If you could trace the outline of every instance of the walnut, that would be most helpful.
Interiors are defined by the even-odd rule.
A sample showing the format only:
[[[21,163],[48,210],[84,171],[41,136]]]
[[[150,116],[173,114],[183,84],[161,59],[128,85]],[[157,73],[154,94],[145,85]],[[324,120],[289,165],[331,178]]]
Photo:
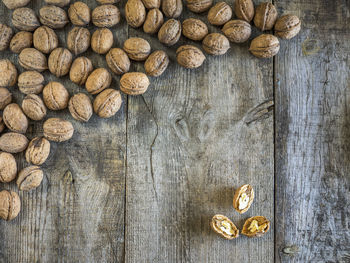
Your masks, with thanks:
[[[25,94],[38,94],[42,92],[44,85],[44,79],[43,75],[36,71],[26,71],[22,73],[21,73],[18,78],[18,86],[20,91]]]
[[[0,192],[0,218],[1,218],[8,221],[13,220],[19,214],[21,206],[20,198],[19,198],[18,194],[12,191],[10,191],[4,190]]]
[[[155,8],[153,9],[151,9],[148,13],[145,21],[143,25],[143,29],[145,33],[152,34],[156,33],[164,22],[163,14],[162,13],[159,9]]]
[[[93,68],[91,60],[86,57],[79,57],[74,60],[74,61],[71,67],[69,75],[72,82],[76,83],[78,85],[84,85],[88,77],[93,70]]]
[[[4,88],[0,87],[0,110],[3,110],[7,105],[11,103],[12,99],[12,95],[10,91],[6,88]]]
[[[165,71],[169,64],[169,58],[167,54],[163,51],[159,50],[154,52],[147,58],[144,65],[146,73],[150,76],[157,77],[163,74],[164,70]]]
[[[106,61],[108,66],[115,74],[120,75],[125,73],[129,71],[130,65],[130,61],[128,56],[122,49],[118,48],[114,48],[110,50],[106,56]]]
[[[115,115],[121,107],[122,101],[121,95],[119,91],[112,89],[106,89],[97,96],[94,102],[93,107],[95,112],[99,117],[104,118],[109,118]]]
[[[3,113],[3,120],[7,128],[14,132],[21,133],[26,133],[28,126],[28,120],[19,105],[15,103],[10,103],[12,104],[7,105],[4,110]]]
[[[268,2],[264,2],[266,3],[261,3],[256,9],[255,13],[254,22],[255,26],[262,31],[269,30],[273,28],[277,18],[278,14],[276,9],[274,5]]]
[[[128,24],[132,27],[137,28],[141,26],[144,22],[146,17],[146,10],[141,0],[128,0],[125,6],[125,17]]]
[[[60,6],[58,7],[63,7],[69,4],[70,2],[70,0],[43,0],[47,3],[45,4]]]
[[[142,1],[144,5],[147,9],[155,9],[153,8],[159,9],[161,4],[161,0],[142,0]]]
[[[86,26],[90,23],[91,17],[91,12],[89,6],[84,3],[79,1],[72,4],[71,4],[68,10],[68,15],[70,20],[73,25],[80,26]]]
[[[90,46],[90,33],[88,29],[83,27],[75,27],[68,33],[67,38],[67,46],[70,51],[75,55],[78,55],[85,52]]]
[[[43,101],[42,100],[38,95],[33,94],[29,94],[23,99],[22,103],[22,107],[23,111],[27,117],[31,118],[30,119],[38,121],[43,119],[46,115],[46,108]]]
[[[52,5],[48,5],[41,8],[39,11],[40,22],[44,25],[45,25],[54,29],[58,29],[62,28],[69,22],[68,17],[65,11],[61,8],[57,6]]]
[[[97,29],[93,34],[91,40],[91,47],[93,51],[99,54],[106,54],[111,48],[113,44],[113,35],[111,31],[109,29],[105,28],[99,28],[101,29]]]
[[[28,191],[36,188],[41,184],[43,177],[43,172],[40,168],[39,166],[30,166],[25,168],[19,172],[18,177],[16,183],[20,191]]]
[[[262,34],[252,40],[249,50],[253,55],[259,58],[269,58],[274,56],[278,53],[280,46],[278,39],[278,38],[272,35],[268,34]]]
[[[149,55],[151,51],[151,47],[149,43],[145,39],[139,38],[129,38],[124,42],[123,49],[126,53],[130,59],[137,61],[142,61],[146,60]]]
[[[205,60],[205,56],[204,55],[200,49],[194,46],[190,45],[183,45],[178,48],[176,52],[176,57],[178,64],[186,68],[191,69],[197,68],[201,66]]]
[[[206,53],[213,55],[221,55],[225,54],[230,47],[230,44],[228,39],[223,35],[219,33],[211,33],[206,36],[203,40],[202,45]]]
[[[86,90],[90,93],[94,95],[99,93],[110,86],[112,79],[111,75],[106,68],[98,68],[93,71],[89,76],[85,84]]]
[[[62,48],[55,48],[51,53],[48,60],[48,65],[50,72],[56,76],[57,77],[61,77],[69,73],[72,61],[72,55],[68,49]]]
[[[187,8],[191,11],[195,13],[201,13],[206,11],[212,6],[213,2],[213,0],[187,0]]]
[[[275,35],[283,39],[290,39],[296,36],[299,32],[301,28],[301,23],[298,17],[293,15],[285,15],[279,18],[278,18],[274,27],[275,31]]]
[[[28,140],[25,135],[19,133],[11,132],[7,132],[9,133],[4,133],[0,138],[0,150],[10,153],[18,153],[22,152],[26,149],[28,144]]]
[[[88,122],[92,115],[93,111],[93,109],[92,104],[90,98],[85,94],[83,93],[79,93],[72,96],[69,102],[69,110],[73,118],[79,121],[84,122]]]
[[[173,45],[178,42],[180,38],[182,29],[181,26],[181,22],[177,20],[173,19],[170,19],[164,23],[160,29],[158,33],[158,38],[160,42],[164,44],[169,46]]]
[[[232,10],[230,6],[227,3],[223,2],[219,2],[216,4],[209,10],[208,15],[207,17],[209,22],[213,25],[220,26],[224,24],[231,19],[232,15]]]
[[[241,233],[249,237],[259,237],[265,234],[269,230],[270,224],[269,220],[262,216],[253,216],[255,217],[248,218],[245,222],[242,229]]]
[[[239,19],[247,21],[249,23],[251,22],[254,16],[254,5],[252,0],[235,0],[234,11],[236,15]]]
[[[118,8],[116,6],[112,5],[100,5],[102,6],[98,6],[93,10],[92,15],[92,21],[95,26],[100,27],[112,27],[119,23],[120,21],[120,12]]]
[[[126,73],[121,77],[120,82],[120,90],[124,93],[130,95],[140,95],[146,92],[149,86],[150,82],[148,78],[144,73],[138,72],[129,72],[131,73]]]
[[[54,49],[58,47],[58,38],[55,32],[50,28],[46,26],[42,26],[38,28],[34,31],[33,38],[34,47],[38,50],[45,54],[47,54],[51,53]]]
[[[165,16],[169,18],[176,18],[180,16],[182,12],[183,8],[182,0],[162,0],[162,10]]]
[[[19,64],[24,68],[28,70],[33,70],[41,72],[47,69],[48,68],[47,64],[47,60],[45,55],[39,51],[33,48],[24,48],[19,55]]]
[[[66,108],[67,108],[69,99],[69,94],[67,90],[61,83],[57,82],[49,82],[45,87],[43,90],[43,99],[45,103],[46,106],[51,110],[62,110]]]
[[[11,182],[12,181],[16,178],[17,172],[17,164],[15,159],[13,155],[9,153],[1,152],[0,153],[0,182],[5,183]]]
[[[4,24],[0,24],[0,51],[2,51],[6,50],[9,46],[13,33],[13,32],[12,28]],[[19,52],[14,52],[17,53]]]
[[[25,31],[21,31],[16,34],[13,37],[10,42],[10,50],[14,53],[15,53],[19,54],[23,49],[32,47],[33,41],[33,34],[30,32]]]
[[[46,120],[43,125],[43,131],[45,138],[51,141],[57,142],[61,142],[66,141],[72,138],[74,131],[73,125],[69,121],[58,118],[51,118],[47,120]]]
[[[254,198],[254,191],[251,185],[247,184],[246,184],[244,185],[243,185],[236,190],[235,193],[233,200],[233,206],[236,210],[238,212],[241,214],[247,212],[253,202]]]
[[[231,240],[237,238],[239,235],[239,231],[238,229],[230,219],[223,215],[217,214],[212,219],[210,224],[213,230],[223,238]]]
[[[25,156],[27,162],[34,165],[42,165],[47,159],[50,153],[50,147],[51,149],[50,143],[48,140],[43,137],[35,137],[35,138],[31,140],[26,151]]]
[[[231,42],[238,43],[242,43],[248,40],[251,35],[251,27],[249,23],[243,20],[231,20],[225,24],[222,30],[225,35]]]
[[[25,7],[21,8],[15,9],[12,15],[12,22],[13,26],[20,30],[27,31],[34,31],[38,26],[39,28],[40,24],[35,14],[34,10],[33,10],[29,8],[23,8]]]
[[[208,33],[208,28],[206,24],[200,20],[198,19],[193,18],[189,18],[189,19],[184,20],[182,24],[182,34],[186,37],[192,40],[197,41],[201,41]]]
[[[7,8],[10,9],[15,9],[23,7],[27,5],[31,0],[2,0],[2,1]]]
[[[6,59],[1,59],[0,62],[0,87],[10,87],[15,85],[17,80],[17,70],[14,65],[10,60]]]

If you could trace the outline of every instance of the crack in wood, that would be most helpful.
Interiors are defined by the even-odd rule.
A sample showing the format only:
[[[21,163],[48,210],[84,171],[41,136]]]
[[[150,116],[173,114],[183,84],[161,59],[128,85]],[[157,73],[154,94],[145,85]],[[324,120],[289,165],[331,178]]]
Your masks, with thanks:
[[[244,122],[248,125],[251,124],[251,123],[261,119],[266,115],[273,110],[274,106],[274,102],[273,98],[271,98],[258,105],[249,111],[244,118]]]

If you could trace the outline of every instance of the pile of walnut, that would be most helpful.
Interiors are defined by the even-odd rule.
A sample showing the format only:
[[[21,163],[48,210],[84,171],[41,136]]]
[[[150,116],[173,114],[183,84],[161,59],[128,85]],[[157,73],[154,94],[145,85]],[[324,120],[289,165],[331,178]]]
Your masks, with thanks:
[[[113,48],[113,32],[109,29],[120,22],[121,16],[119,9],[114,5],[118,0],[96,0],[100,5],[91,11],[85,3],[79,1],[70,4],[70,0],[45,0],[46,4],[39,11],[38,17],[32,9],[25,7],[31,0],[2,0],[4,5],[12,11],[12,24],[18,31],[15,35],[13,28],[0,23],[0,52],[8,48],[14,53],[18,54],[18,62],[25,71],[18,76],[16,66],[8,59],[0,60],[0,110],[4,110],[0,122],[0,133],[7,127],[9,131],[3,134],[0,139],[0,182],[8,183],[16,179],[19,190],[30,190],[39,186],[43,178],[43,172],[40,167],[48,158],[50,151],[50,141],[59,142],[69,140],[73,135],[74,129],[71,122],[58,118],[48,118],[43,125],[43,136],[37,137],[29,141],[25,135],[28,127],[28,118],[37,122],[45,118],[48,109],[56,111],[68,108],[73,118],[82,122],[88,122],[94,111],[101,118],[108,118],[116,114],[121,107],[122,99],[120,92],[110,88],[112,77],[110,71],[120,76],[120,90],[127,95],[139,95],[145,93],[150,84],[148,76],[158,77],[165,71],[169,63],[168,55],[162,50],[154,51],[151,55],[151,45],[143,38],[130,38],[124,42],[123,48]],[[255,10],[252,0],[235,0],[234,11],[238,19],[232,20],[232,9],[226,2],[220,2],[214,5],[212,0],[187,0],[187,8],[195,13],[202,13],[209,10],[207,18],[210,24],[223,27],[222,33],[209,33],[207,25],[199,19],[189,18],[181,22],[175,19],[182,13],[183,6],[181,0],[142,0],[128,0],[125,6],[125,17],[129,26],[136,28],[143,26],[144,32],[151,34],[158,33],[158,40],[165,45],[170,46],[178,42],[182,33],[187,38],[194,41],[202,41],[203,50],[210,55],[224,55],[230,47],[229,41],[239,43],[247,41],[251,34],[250,22],[254,19],[254,25],[263,31],[274,29],[278,37],[288,39],[293,37],[300,31],[300,21],[296,16],[288,15],[277,18],[277,11],[271,3],[262,3]],[[251,53],[258,57],[267,58],[276,55],[279,49],[279,41],[274,35],[264,34],[252,40],[250,49]],[[182,45],[176,51],[177,63],[186,68],[197,68],[203,64],[205,56],[200,49],[192,45]],[[0,217],[6,220],[15,218],[20,210],[20,201],[17,193],[4,190],[0,194]],[[41,72],[48,70],[58,78],[69,74],[70,80],[78,85],[85,85],[86,91],[96,96],[92,104],[90,97],[83,93],[74,94],[71,98],[65,86],[58,82],[46,82]],[[96,53],[106,56],[106,62],[109,68],[94,68],[89,58],[83,56],[72,58],[86,52],[90,48]],[[54,30],[64,28],[70,22],[75,26],[67,35],[67,48],[59,47],[59,40]],[[12,103],[12,95],[8,88],[17,85],[21,92],[27,95],[20,105]],[[17,165],[13,154],[23,152],[29,165],[17,174]],[[144,66],[146,74],[139,72],[129,72],[131,61],[145,61]],[[86,27],[91,21],[98,28],[92,35]],[[165,21],[163,14],[169,19]]]
[[[216,214],[212,219],[210,224],[212,228],[216,233],[225,238],[230,240],[239,237],[239,231],[235,224],[228,218],[224,215]],[[270,224],[269,220],[262,216],[254,216],[246,220],[241,231],[242,234],[249,237],[259,237],[265,234],[269,230]],[[233,201],[233,206],[237,212],[241,214],[245,213],[250,207],[253,202],[254,198],[254,191],[251,185],[247,184],[237,189],[234,196]]]

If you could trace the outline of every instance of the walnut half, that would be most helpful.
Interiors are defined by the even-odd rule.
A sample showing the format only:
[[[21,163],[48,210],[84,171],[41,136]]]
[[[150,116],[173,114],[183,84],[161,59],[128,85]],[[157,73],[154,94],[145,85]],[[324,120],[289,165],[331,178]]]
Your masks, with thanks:
[[[254,199],[254,191],[251,185],[247,184],[243,185],[236,190],[233,200],[233,207],[241,214],[245,213],[250,207]]]
[[[262,216],[256,216],[254,217],[248,218],[245,222],[242,230],[242,234],[247,236],[250,237],[259,237],[265,234],[269,230],[270,224],[269,220]]]
[[[226,217],[226,216],[218,214],[219,215],[214,215],[211,221],[211,226],[214,231],[221,236],[227,239],[231,240],[238,237],[239,235],[239,231],[238,229],[231,220]]]

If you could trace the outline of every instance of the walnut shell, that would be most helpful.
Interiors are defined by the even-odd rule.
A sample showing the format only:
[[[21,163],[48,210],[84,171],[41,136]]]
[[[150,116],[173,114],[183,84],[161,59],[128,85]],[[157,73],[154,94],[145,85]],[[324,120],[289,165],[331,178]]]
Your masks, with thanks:
[[[77,57],[73,62],[70,71],[70,80],[78,85],[84,85],[88,77],[93,70],[93,68],[91,60],[86,57]]]
[[[230,219],[223,215],[217,214],[218,215],[214,215],[212,219],[210,224],[212,228],[217,234],[226,239],[231,240],[237,238],[239,235],[239,231],[237,227],[235,225]]]
[[[249,23],[251,22],[254,16],[254,5],[252,0],[235,0],[234,9],[234,11],[238,19],[244,20]]]
[[[272,3],[266,2],[261,4],[256,8],[255,12],[254,23],[256,27],[262,31],[269,30],[271,30],[274,26],[278,15],[277,11],[275,7]]]
[[[230,44],[228,39],[223,35],[219,33],[213,33],[209,34],[203,39],[202,44],[203,48],[205,52],[211,55],[221,55],[225,54],[230,47]]]
[[[84,122],[88,122],[92,115],[93,111],[92,104],[90,99],[86,94],[82,93],[79,93],[72,96],[69,102],[69,110],[73,118],[79,121]]]
[[[133,37],[128,39],[124,42],[123,49],[126,53],[130,59],[137,61],[142,61],[146,60],[149,55],[151,51],[151,47],[149,43],[145,39]]]
[[[251,237],[259,237],[263,235],[267,232],[268,232],[270,225],[270,221],[264,217],[262,216],[253,216],[255,217],[248,218],[245,222],[242,229],[241,233],[246,236]]]
[[[30,32],[25,31],[21,31],[16,34],[13,37],[10,42],[10,50],[14,53],[15,53],[19,54],[23,49],[32,47],[33,41],[33,34]],[[1,43],[1,39],[0,41]]]
[[[247,184],[245,184],[238,188],[235,192],[233,200],[233,206],[238,213],[242,214],[246,212],[247,212],[253,202],[254,198],[254,191],[251,185]]]
[[[298,17],[293,15],[285,15],[279,18],[278,18],[274,27],[275,31],[275,35],[283,39],[290,39],[296,36],[299,32],[301,28],[301,23]]]
[[[43,177],[43,172],[40,168],[39,166],[30,166],[23,169],[19,172],[18,177],[16,183],[20,191],[28,191],[36,188],[41,184]]]
[[[21,133],[26,133],[28,126],[28,120],[19,105],[15,103],[10,103],[12,104],[7,105],[4,110],[3,113],[3,120],[7,128],[14,132]]]
[[[48,66],[51,73],[53,74],[57,77],[61,77],[65,75],[69,72],[72,62],[72,56],[71,52],[67,49],[63,48],[55,48],[51,53],[48,60]]]
[[[120,90],[124,93],[130,95],[140,95],[146,92],[150,83],[150,82],[146,74],[139,72],[129,72],[131,73],[126,73],[121,77],[120,82]]]
[[[129,71],[130,65],[130,61],[128,56],[122,49],[118,48],[114,48],[110,50],[106,56],[106,61],[108,66],[115,74],[120,75],[125,73]]]
[[[200,67],[203,63],[205,59],[204,55],[200,49],[194,46],[190,45],[184,45],[179,47],[176,51],[176,57],[178,64],[186,68],[191,69]]]
[[[72,138],[74,131],[73,125],[69,121],[58,118],[50,118],[44,122],[43,126],[43,130],[45,138],[51,141],[57,142],[61,142],[66,141]]]
[[[47,54],[51,53],[54,49],[58,47],[58,38],[55,32],[50,28],[46,26],[42,26],[38,28],[34,31],[33,38],[34,47],[38,50],[45,54]]]
[[[86,26],[90,23],[91,17],[91,13],[90,9],[87,4],[79,1],[72,4],[71,4],[68,10],[68,15],[70,20],[73,25],[80,26]]]
[[[43,99],[45,103],[46,106],[51,110],[62,110],[66,108],[67,108],[69,99],[69,94],[67,90],[61,83],[51,81],[53,82],[50,82],[44,87],[43,92]]]
[[[34,165],[42,165],[47,159],[50,153],[50,147],[51,149],[50,143],[48,140],[43,137],[35,137],[35,138],[31,140],[26,151],[25,156],[27,162]]]
[[[17,164],[15,159],[13,155],[9,153],[4,152],[0,152],[0,182],[5,183],[11,182],[12,181],[16,178],[17,172]]]
[[[225,35],[231,42],[238,43],[242,43],[248,40],[251,35],[251,27],[249,23],[243,20],[231,20],[225,24],[222,30]]]
[[[9,221],[15,218],[19,214],[21,206],[20,198],[19,198],[18,194],[12,191],[11,191],[4,190],[0,192],[0,218]]]
[[[0,117],[0,133],[2,133],[4,131],[5,127],[5,125],[1,116]]]
[[[278,53],[280,46],[278,38],[270,34],[262,34],[252,40],[249,50],[253,55],[259,58],[270,58],[274,56]]]
[[[26,71],[22,73],[21,73],[18,78],[18,86],[20,91],[25,94],[38,94],[42,92],[44,85],[44,79],[43,75],[36,71]]]
[[[192,40],[197,41],[201,41],[208,33],[208,28],[206,24],[200,20],[198,19],[193,18],[189,18],[189,19],[184,20],[182,24],[182,34],[186,37]]]
[[[31,0],[2,0],[2,1],[7,8],[10,9],[15,9],[23,7],[27,5]]]
[[[28,70],[33,70],[41,72],[47,69],[48,68],[47,63],[47,59],[45,55],[39,51],[33,48],[24,48],[19,55],[19,64],[24,68]]]
[[[213,2],[213,0],[187,0],[187,8],[191,11],[195,13],[201,13],[206,11],[212,6]]]
[[[145,33],[152,34],[156,33],[164,22],[163,14],[162,13],[159,9],[155,8],[153,9],[151,9],[148,13],[145,21],[143,25],[143,29]]]
[[[121,107],[122,101],[121,95],[119,91],[112,89],[106,89],[98,95],[94,101],[93,107],[95,112],[99,117],[104,118],[109,118],[115,115]]]
[[[111,75],[106,68],[98,68],[93,71],[89,76],[85,84],[86,90],[90,93],[94,95],[99,93],[110,86],[112,79]]]
[[[153,8],[159,9],[161,4],[161,0],[142,0],[142,1],[144,5],[147,9],[155,9]]]
[[[125,17],[128,24],[132,27],[137,28],[141,26],[144,22],[146,17],[146,10],[141,0],[128,0],[125,6]]]
[[[26,149],[28,144],[28,140],[25,135],[19,133],[11,132],[7,132],[9,133],[4,133],[0,138],[0,150],[10,153],[17,153],[22,152]]]
[[[219,2],[216,4],[209,10],[207,18],[208,18],[209,23],[213,25],[220,26],[224,24],[231,19],[232,15],[232,10],[230,6],[225,2]]]
[[[1,59],[0,62],[0,87],[8,87],[13,86],[16,84],[17,78],[17,70],[14,65],[10,60],[6,59]]]
[[[63,9],[57,6],[51,5],[47,5],[49,6],[43,6],[39,11],[40,22],[44,25],[54,29],[58,29],[62,28],[69,22],[67,14]]]
[[[95,0],[100,4],[113,4],[118,2],[120,0]]]
[[[144,65],[146,73],[150,76],[157,77],[163,74],[164,70],[165,71],[169,64],[169,58],[167,54],[163,51],[159,50],[154,52],[147,58]]]
[[[180,38],[182,29],[181,26],[181,22],[177,20],[173,19],[170,19],[164,23],[161,27],[158,33],[158,38],[160,42],[164,44],[169,46],[173,45],[178,42]]]
[[[162,10],[165,16],[169,18],[176,18],[180,16],[182,12],[183,8],[182,0],[162,0]]]
[[[98,6],[93,10],[92,15],[92,21],[95,26],[100,27],[112,27],[119,23],[120,21],[120,12],[118,8],[116,6],[112,5],[100,5],[102,6]]]
[[[23,111],[27,117],[31,118],[30,119],[38,121],[43,119],[46,115],[46,108],[43,101],[42,100],[38,95],[33,94],[29,94],[23,99],[22,103],[22,107]]]
[[[58,7],[63,7],[69,4],[70,2],[70,0],[44,0],[46,4],[51,5],[60,6]]]
[[[12,22],[13,26],[20,30],[25,31],[34,31],[38,26],[39,28],[40,24],[35,14],[34,10],[27,8],[24,7],[22,8],[15,9],[12,15]]]
[[[6,88],[4,88],[0,87],[0,110],[3,110],[7,105],[11,103],[12,99],[12,95],[10,91]]]
[[[91,47],[93,51],[99,54],[106,54],[111,48],[113,44],[113,35],[111,31],[109,29],[105,28],[99,28],[101,29],[97,29],[93,34],[91,40]]]
[[[68,33],[67,38],[67,46],[70,51],[75,55],[77,55],[85,52],[90,46],[90,39],[91,39],[89,30],[87,28],[81,27],[75,27]]]
[[[13,32],[12,28],[4,24],[0,24],[0,51],[4,51],[5,50],[9,47],[13,33]],[[18,53],[17,51],[16,53]]]

